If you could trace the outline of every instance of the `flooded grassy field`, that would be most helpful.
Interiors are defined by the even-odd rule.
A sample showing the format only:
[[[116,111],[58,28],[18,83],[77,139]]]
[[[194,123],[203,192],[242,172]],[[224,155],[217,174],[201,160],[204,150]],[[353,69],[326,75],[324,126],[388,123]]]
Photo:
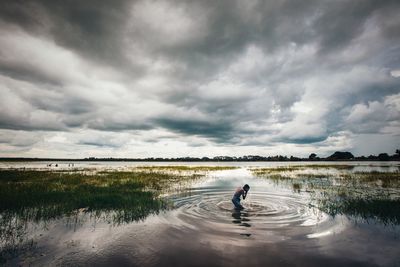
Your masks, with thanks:
[[[15,266],[178,266],[400,266],[400,172],[399,162],[298,163],[259,163],[178,163],[106,163],[98,164],[59,162],[56,167],[48,163],[27,162],[23,163],[3,163],[0,167],[0,265]],[[235,189],[247,183],[251,186],[248,196],[242,203],[245,209],[241,211],[234,210],[231,199]]]

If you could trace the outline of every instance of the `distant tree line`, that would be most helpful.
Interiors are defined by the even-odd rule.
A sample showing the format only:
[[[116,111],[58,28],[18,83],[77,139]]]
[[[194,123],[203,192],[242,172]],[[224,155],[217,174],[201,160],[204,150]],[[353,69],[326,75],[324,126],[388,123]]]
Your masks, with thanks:
[[[154,162],[203,162],[211,161],[216,162],[235,162],[258,161],[400,161],[400,149],[397,149],[394,155],[390,155],[384,152],[377,155],[362,156],[356,157],[350,152],[345,152],[337,151],[327,157],[318,157],[316,153],[311,153],[308,158],[303,158],[291,156],[290,157],[281,155],[271,156],[266,156],[250,155],[237,157],[227,156],[205,157],[190,157],[168,158],[153,157],[145,158],[115,158],[111,157],[107,158],[102,158],[90,157],[81,159],[61,158],[35,158],[13,157],[4,157],[0,158],[0,161],[77,161],[132,161],[143,162],[147,161]]]

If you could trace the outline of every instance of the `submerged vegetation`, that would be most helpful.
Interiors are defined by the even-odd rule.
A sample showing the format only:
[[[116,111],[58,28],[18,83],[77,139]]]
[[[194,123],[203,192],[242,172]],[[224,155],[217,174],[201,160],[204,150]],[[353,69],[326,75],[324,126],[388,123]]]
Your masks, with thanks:
[[[254,173],[254,174],[259,175],[275,173],[280,173],[284,171],[286,172],[290,172],[302,170],[325,170],[329,169],[342,170],[351,170],[355,168],[355,165],[339,164],[309,164],[305,165],[291,165],[274,167],[262,168],[254,168],[250,170]]]
[[[115,225],[139,221],[150,215],[173,208],[165,195],[185,189],[191,185],[193,181],[204,176],[209,172],[236,169],[236,166],[172,166],[151,166],[125,167],[119,170],[102,168],[89,168],[49,170],[9,169],[0,170],[0,265],[17,254],[21,255],[22,250],[40,241],[39,235],[56,224],[65,223],[68,227],[82,224],[87,220]],[[398,164],[386,169],[376,167],[363,169],[351,164],[311,164],[307,165],[295,165],[267,168],[250,168],[251,172],[255,175],[289,187],[296,193],[311,195],[310,205],[318,208],[333,216],[340,214],[368,220],[375,219],[386,224],[400,225],[400,176]]]
[[[55,219],[66,218],[75,222],[79,218],[88,217],[114,224],[127,223],[144,219],[151,213],[157,213],[162,210],[171,208],[170,204],[159,196],[166,192],[172,187],[186,186],[190,182],[204,175],[208,171],[231,169],[231,167],[207,167],[159,166],[157,167],[139,167],[129,171],[87,171],[83,170],[67,171],[9,170],[0,170],[0,259],[13,250],[27,242],[27,233],[31,224],[39,225]]]
[[[239,167],[233,166],[186,166],[182,165],[180,166],[176,166],[170,165],[172,166],[139,166],[134,169],[140,170],[151,171],[168,171],[175,172],[173,171],[182,172],[203,172],[214,171],[229,170],[236,169]]]
[[[400,225],[400,170],[382,171],[353,171],[354,166],[350,165],[304,165],[302,166],[289,166],[274,168],[257,168],[251,169],[252,173],[256,176],[269,179],[278,184],[282,184],[292,188],[295,193],[308,192],[311,196],[311,201],[310,205],[315,206],[327,213],[333,216],[340,214],[344,214],[350,216],[355,219],[369,220],[373,219],[386,224]]]

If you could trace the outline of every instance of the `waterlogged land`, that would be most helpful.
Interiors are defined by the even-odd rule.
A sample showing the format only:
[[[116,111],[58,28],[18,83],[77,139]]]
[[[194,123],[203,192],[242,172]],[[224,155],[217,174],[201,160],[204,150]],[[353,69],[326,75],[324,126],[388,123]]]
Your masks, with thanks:
[[[29,224],[43,225],[60,218],[66,218],[70,222],[77,222],[88,216],[98,221],[105,221],[114,225],[142,220],[150,214],[155,214],[162,210],[171,209],[171,203],[158,196],[172,188],[185,187],[189,181],[198,179],[203,176],[209,171],[215,171],[236,168],[234,167],[212,166],[191,167],[187,166],[167,166],[149,167],[144,166],[135,168],[129,171],[118,171],[85,169],[67,170],[69,169],[45,171],[16,169],[0,170],[0,240],[1,250],[0,259],[2,263],[19,253],[21,249],[33,244],[34,239],[29,234]]]
[[[388,168],[384,170],[359,171],[355,166],[349,165],[316,165],[298,166],[297,165],[271,168],[255,168],[251,169],[252,173],[258,177],[266,178],[276,183],[291,187],[295,193],[307,192],[311,197],[310,205],[315,205],[321,210],[332,216],[341,215],[350,215],[352,219],[378,220],[386,224],[400,224],[400,172],[398,168]]]
[[[6,168],[0,169],[0,264],[29,266],[60,265],[85,266],[89,265],[104,266],[116,265],[141,266],[319,266],[399,266],[400,218],[400,179],[398,163],[373,164],[365,163],[333,164],[269,164],[263,166],[241,163],[228,166],[214,165],[185,165],[133,166],[118,165],[84,166],[72,167],[67,163],[56,167]],[[233,190],[245,183],[251,184],[251,191],[243,204],[247,209],[241,211],[233,210],[231,200]]]

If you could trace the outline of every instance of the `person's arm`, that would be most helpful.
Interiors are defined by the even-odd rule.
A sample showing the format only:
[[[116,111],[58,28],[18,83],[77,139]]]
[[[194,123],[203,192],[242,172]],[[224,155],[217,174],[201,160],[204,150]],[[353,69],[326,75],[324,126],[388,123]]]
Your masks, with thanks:
[[[245,199],[247,195],[247,191],[244,191],[243,189],[243,201]]]

